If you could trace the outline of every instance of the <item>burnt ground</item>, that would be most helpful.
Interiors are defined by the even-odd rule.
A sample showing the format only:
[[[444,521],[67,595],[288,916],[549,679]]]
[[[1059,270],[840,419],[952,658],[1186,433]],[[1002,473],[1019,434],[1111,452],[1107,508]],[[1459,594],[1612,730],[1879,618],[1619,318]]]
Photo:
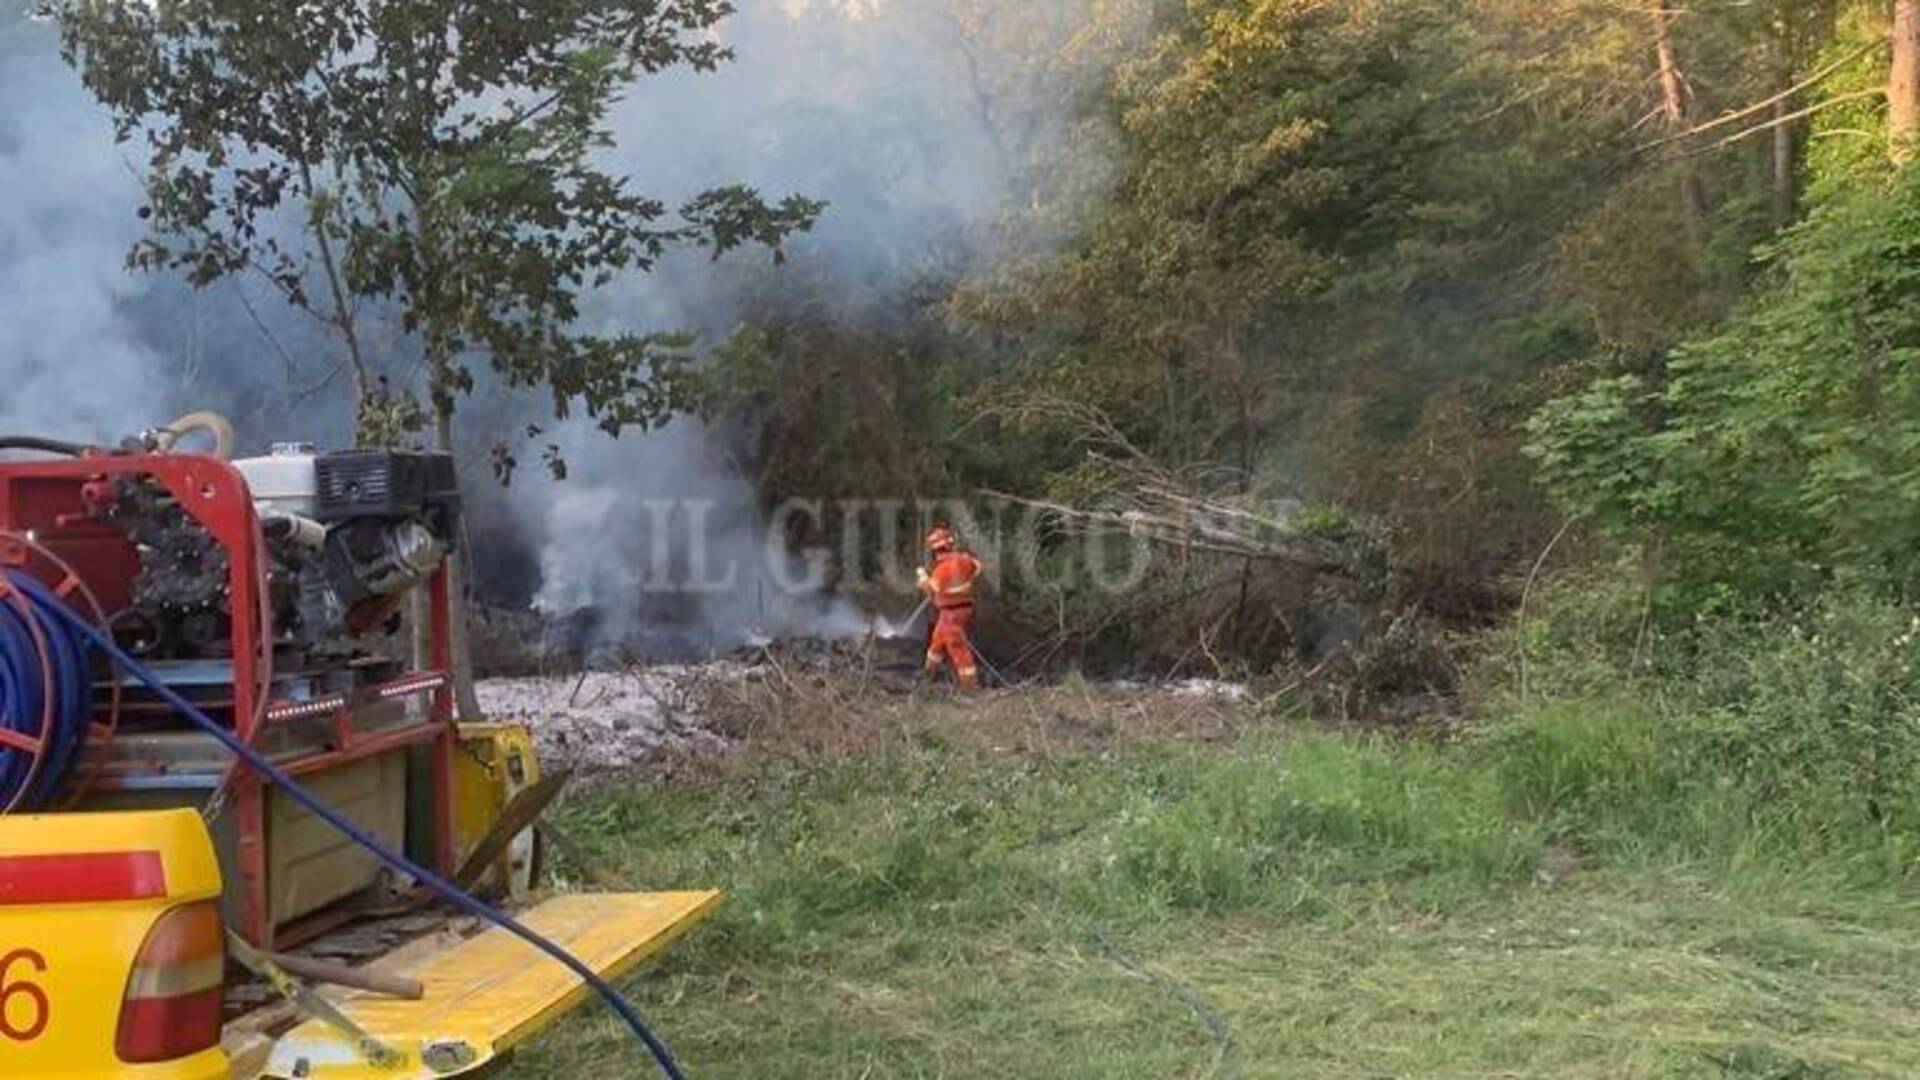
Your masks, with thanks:
[[[958,694],[949,681],[920,675],[916,645],[810,642],[777,645],[703,663],[655,664],[636,662],[599,670],[481,680],[478,694],[489,717],[528,723],[548,768],[571,768],[586,777],[637,770],[695,770],[749,743],[761,754],[831,760],[866,753],[894,740],[911,740],[934,733],[1030,752],[1056,747],[1088,748],[1141,737],[1232,739],[1264,712],[1267,703],[1241,684],[1195,679],[1165,682],[1091,681],[1076,677],[999,686],[976,694]]]

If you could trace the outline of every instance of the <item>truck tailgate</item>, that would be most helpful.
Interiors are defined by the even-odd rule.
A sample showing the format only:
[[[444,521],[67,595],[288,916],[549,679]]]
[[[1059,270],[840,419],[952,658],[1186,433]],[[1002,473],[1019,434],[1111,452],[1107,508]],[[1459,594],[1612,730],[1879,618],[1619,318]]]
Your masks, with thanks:
[[[409,1001],[350,991],[338,997],[341,1010],[358,1026],[405,1058],[403,1068],[378,1068],[361,1058],[349,1036],[311,1019],[278,1039],[262,1075],[280,1080],[412,1080],[457,1075],[480,1067],[553,1022],[590,993],[580,978],[518,938],[495,928],[430,956],[406,972],[422,981],[427,991],[421,1000]],[[718,892],[565,895],[545,901],[521,916],[521,922],[571,951],[601,975],[618,978],[673,941],[712,910],[722,898]]]

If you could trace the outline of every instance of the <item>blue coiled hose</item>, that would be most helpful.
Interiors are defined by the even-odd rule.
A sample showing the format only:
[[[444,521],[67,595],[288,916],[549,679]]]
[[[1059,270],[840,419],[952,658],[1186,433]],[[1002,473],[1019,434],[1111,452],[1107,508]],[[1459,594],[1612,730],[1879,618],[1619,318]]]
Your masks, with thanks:
[[[0,809],[14,807],[31,811],[47,806],[86,737],[91,715],[91,675],[88,663],[88,640],[60,615],[68,610],[40,581],[16,570],[7,577],[28,601],[23,605],[0,599],[0,728],[43,742],[37,753],[14,747],[0,747]],[[53,722],[50,731],[45,728],[50,707]]]
[[[252,747],[173,690],[158,674],[120,648],[108,633],[86,621],[35,578],[20,572],[8,572],[8,578],[25,597],[53,652],[56,687],[78,711],[79,720],[56,753],[62,769],[47,761],[34,779],[34,788],[50,795],[64,767],[84,738],[89,709],[87,647],[95,648],[167,702],[176,711],[219,741],[246,765],[392,869],[409,876],[457,908],[508,931],[565,966],[596,992],[644,1044],[667,1080],[686,1080],[670,1051],[620,991],[561,946],[429,870],[396,853],[303,788]],[[26,718],[35,737],[39,734],[42,673],[38,650],[20,612],[4,604],[14,621],[0,624],[0,723]],[[5,794],[5,773],[0,773],[0,796]],[[30,710],[16,703],[40,703]],[[0,764],[12,764],[12,757],[0,757]]]

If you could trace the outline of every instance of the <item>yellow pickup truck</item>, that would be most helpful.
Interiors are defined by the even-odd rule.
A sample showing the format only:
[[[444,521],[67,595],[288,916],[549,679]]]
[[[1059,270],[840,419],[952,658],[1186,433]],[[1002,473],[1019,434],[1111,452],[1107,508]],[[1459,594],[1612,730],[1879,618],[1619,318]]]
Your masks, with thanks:
[[[237,1015],[228,1002],[229,985],[247,978],[230,951],[221,909],[223,879],[213,840],[198,811],[159,810],[0,815],[0,1076],[12,1080],[289,1080],[438,1078],[482,1069],[590,996],[580,977],[498,927],[470,936],[430,935],[369,966],[416,981],[422,992],[413,1000],[367,991],[312,988],[324,1001],[324,1011],[281,1003]],[[603,977],[620,977],[685,931],[719,903],[717,892],[554,895],[517,913],[521,922],[565,948]],[[462,785],[461,845],[470,851],[506,800],[481,779]],[[477,737],[497,746],[498,729]]]
[[[231,459],[232,425],[197,413],[114,446],[77,445],[37,436],[0,436],[0,449],[52,457],[0,460],[0,1078],[7,1080],[170,1080],[448,1077],[482,1069],[595,991],[610,1002],[672,1077],[671,1058],[609,983],[699,920],[719,899],[714,892],[562,895],[531,904],[526,838],[562,778],[543,779],[527,730],[455,717],[453,556],[465,533],[453,459],[447,454],[275,444],[266,455]],[[396,935],[391,953],[354,968],[292,951],[388,917],[424,922],[417,936]],[[175,452],[182,432],[213,430],[213,453]],[[443,903],[485,922],[440,919]]]

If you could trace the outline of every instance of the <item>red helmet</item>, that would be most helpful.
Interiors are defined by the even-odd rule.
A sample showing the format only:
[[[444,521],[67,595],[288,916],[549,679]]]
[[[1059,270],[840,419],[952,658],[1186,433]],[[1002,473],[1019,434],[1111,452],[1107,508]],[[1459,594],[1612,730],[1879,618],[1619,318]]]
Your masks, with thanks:
[[[926,535],[925,544],[930,551],[938,552],[950,549],[956,546],[957,539],[953,531],[948,526],[940,525],[935,527]]]

